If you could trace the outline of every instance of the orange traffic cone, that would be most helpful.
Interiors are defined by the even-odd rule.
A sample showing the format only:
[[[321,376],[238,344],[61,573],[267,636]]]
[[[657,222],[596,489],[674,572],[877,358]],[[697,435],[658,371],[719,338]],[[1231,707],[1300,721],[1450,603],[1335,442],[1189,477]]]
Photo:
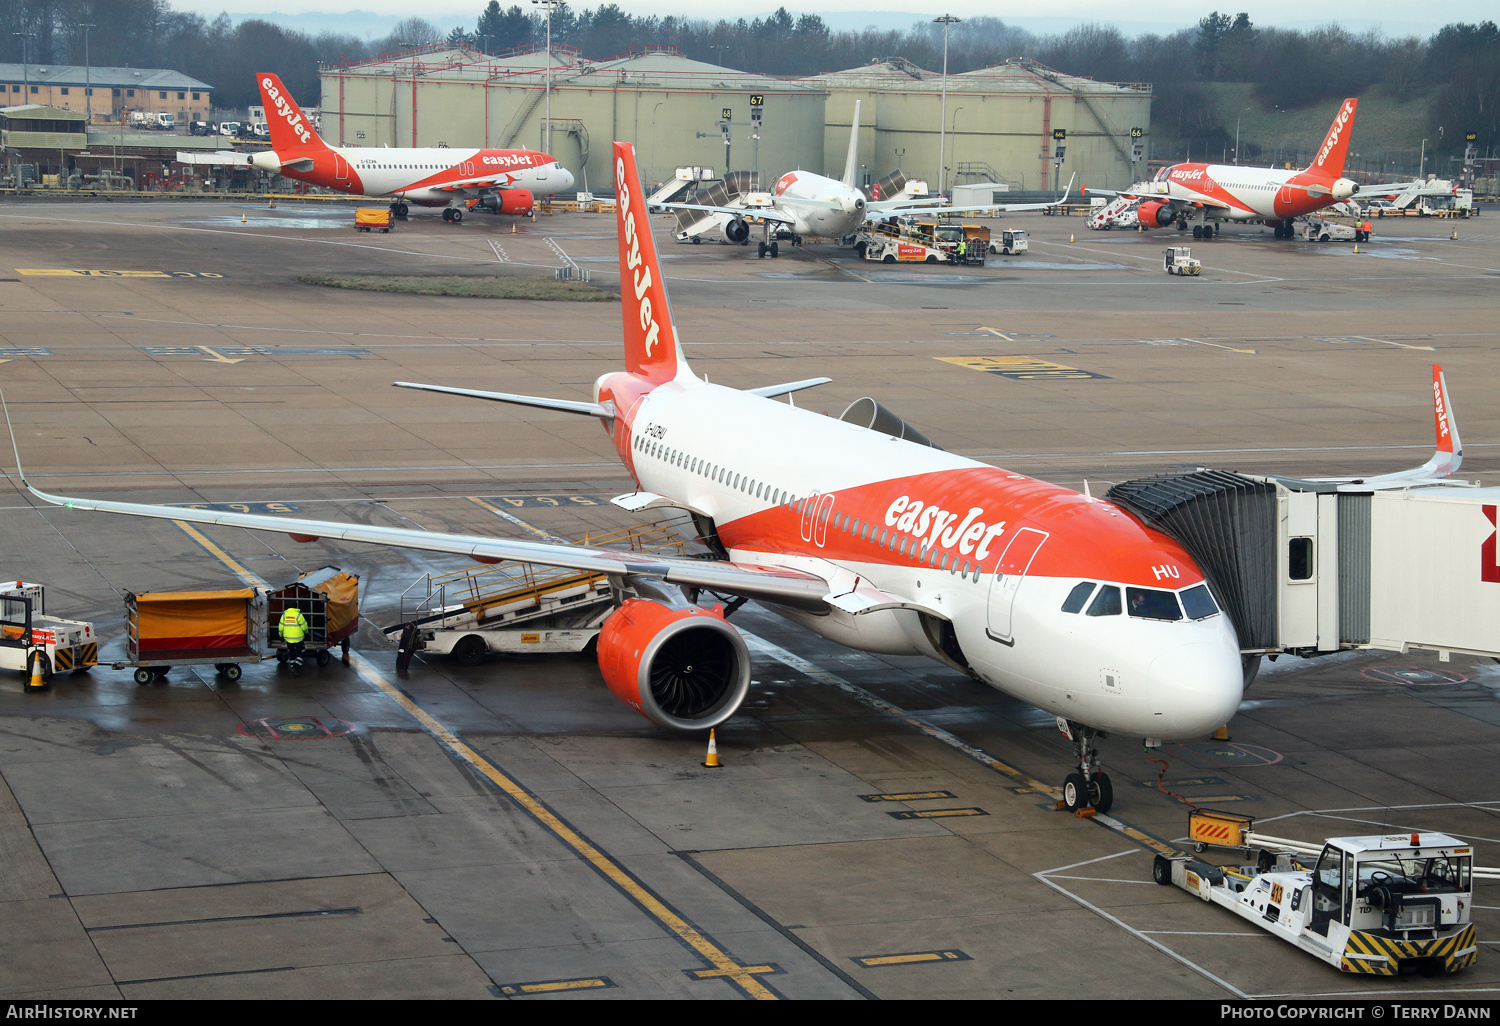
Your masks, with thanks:
[[[715,731],[711,728],[706,760],[702,765],[708,768],[722,768],[717,752]]]
[[[1213,740],[1227,741],[1231,740],[1227,725],[1225,725],[1218,729],[1213,736]]]
[[[242,223],[247,223],[247,219],[246,215],[242,212]]]
[[[31,654],[31,672],[28,690],[38,691],[44,689],[47,681],[43,675],[42,664],[45,655],[38,651]]]
[[[512,222],[512,232],[513,234],[517,233],[517,226],[515,222]]]
[[[1070,233],[1070,238],[1069,240],[1072,244],[1075,240],[1073,234]]]

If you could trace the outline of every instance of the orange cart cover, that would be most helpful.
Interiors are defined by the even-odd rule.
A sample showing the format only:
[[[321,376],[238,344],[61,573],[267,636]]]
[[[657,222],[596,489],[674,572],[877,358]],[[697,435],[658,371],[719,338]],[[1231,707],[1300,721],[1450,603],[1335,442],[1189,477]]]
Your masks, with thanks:
[[[232,591],[167,593],[152,593],[135,596],[138,651],[142,653],[195,649],[242,648],[247,645],[247,602],[256,595],[252,588]]]
[[[326,617],[326,633],[331,638],[337,636],[358,619],[358,577],[344,572],[340,572],[316,583],[307,580],[308,585],[327,596]]]
[[[387,208],[358,208],[355,212],[357,225],[366,225],[383,227],[390,224],[390,214]]]

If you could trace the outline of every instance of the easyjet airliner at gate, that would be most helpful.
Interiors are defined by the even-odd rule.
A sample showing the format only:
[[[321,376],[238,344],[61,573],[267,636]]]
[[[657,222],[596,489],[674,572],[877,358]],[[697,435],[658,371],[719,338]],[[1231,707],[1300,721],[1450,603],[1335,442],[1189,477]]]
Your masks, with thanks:
[[[444,220],[461,221],[464,211],[479,208],[506,214],[530,213],[535,197],[571,189],[575,178],[551,155],[524,149],[328,147],[276,75],[262,72],[258,77],[273,149],[254,153],[251,164],[260,169],[355,196],[390,196],[392,212],[405,217],[409,204],[444,208]]]
[[[1108,809],[1113,794],[1092,742],[1101,730],[1154,740],[1203,738],[1231,719],[1242,697],[1244,675],[1235,631],[1185,549],[1115,504],[943,451],[869,399],[859,400],[837,420],[772,399],[829,380],[818,378],[745,390],[711,384],[691,372],[674,325],[631,145],[614,143],[625,367],[597,379],[589,402],[400,382],[404,386],[570,412],[598,419],[637,487],[614,501],[626,509],[675,508],[688,511],[716,558],[698,559],[407,529],[34,494],[46,501],[75,508],[286,533],[300,541],[328,538],[575,568],[612,576],[623,599],[600,633],[597,660],[613,694],[659,725],[678,730],[706,729],[732,716],[749,691],[749,654],[721,604],[699,605],[701,596],[755,598],[825,637],[867,652],[926,655],[1056,715],[1077,747],[1078,768],[1063,784],[1066,804]],[[1446,435],[1450,450],[1419,472],[1442,475],[1457,467],[1456,436]]]

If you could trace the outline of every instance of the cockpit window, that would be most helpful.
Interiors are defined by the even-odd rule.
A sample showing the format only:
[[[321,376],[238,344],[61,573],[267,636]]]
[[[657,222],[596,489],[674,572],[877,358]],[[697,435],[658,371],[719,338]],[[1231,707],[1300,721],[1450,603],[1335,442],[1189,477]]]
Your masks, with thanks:
[[[1102,616],[1119,615],[1122,611],[1120,591],[1117,587],[1107,585],[1100,588],[1086,612],[1087,616]]]
[[[1131,587],[1127,589],[1127,600],[1129,615],[1135,617],[1174,621],[1181,619],[1182,615],[1175,593],[1166,591]]]
[[[1188,618],[1196,620],[1213,615],[1219,611],[1206,585],[1200,584],[1180,593],[1183,608]]]
[[[1083,609],[1084,605],[1096,586],[1095,582],[1083,582],[1073,587],[1062,606],[1062,611],[1068,613],[1078,613]]]

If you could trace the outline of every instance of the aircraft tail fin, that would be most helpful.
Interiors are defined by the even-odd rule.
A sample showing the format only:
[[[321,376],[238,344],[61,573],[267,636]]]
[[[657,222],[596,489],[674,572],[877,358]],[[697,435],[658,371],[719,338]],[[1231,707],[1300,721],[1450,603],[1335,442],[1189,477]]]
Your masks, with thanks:
[[[328,148],[277,75],[270,73],[259,73],[257,80],[265,110],[273,150],[282,155],[299,152],[322,151]]]
[[[1457,464],[1462,458],[1462,446],[1448,393],[1445,377],[1441,365],[1433,364],[1433,391],[1436,452],[1440,454],[1449,454],[1453,459],[1453,469],[1457,470]]]
[[[1342,177],[1358,102],[1358,98],[1348,98],[1343,101],[1337,114],[1314,161],[1307,170],[1332,178]]]
[[[854,188],[858,162],[858,155],[861,101],[857,100],[855,105],[850,138],[845,168],[842,180],[843,185],[850,188]]]
[[[677,337],[646,204],[647,195],[638,172],[634,145],[616,141],[613,146],[621,283],[621,299],[626,371],[655,384],[691,376]]]

